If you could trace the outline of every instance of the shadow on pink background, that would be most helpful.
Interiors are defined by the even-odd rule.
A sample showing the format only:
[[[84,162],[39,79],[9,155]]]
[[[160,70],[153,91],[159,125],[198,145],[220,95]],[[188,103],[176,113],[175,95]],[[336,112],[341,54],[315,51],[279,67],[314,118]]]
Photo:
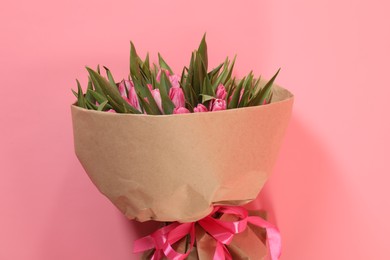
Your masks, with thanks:
[[[40,0],[4,3],[0,11],[0,71],[1,75],[0,110],[0,259],[12,260],[81,259],[136,259],[131,250],[134,239],[153,230],[154,224],[128,222],[92,184],[74,155],[70,111],[70,105],[74,100],[69,88],[75,88],[75,78],[79,78],[85,87],[87,76],[84,66],[107,65],[118,79],[128,75],[129,40],[133,40],[142,56],[149,50],[154,58],[159,50],[175,70],[188,63],[190,51],[196,48],[203,33],[207,32],[211,64],[215,66],[227,56],[238,54],[236,75],[242,75],[252,70],[268,78],[281,66],[282,70],[277,82],[292,91],[296,96],[293,116],[274,172],[256,204],[268,209],[283,234],[283,260],[368,259],[389,259],[388,242],[390,210],[389,205],[389,165],[390,129],[388,100],[390,88],[387,78],[390,58],[389,5],[386,1],[243,1],[239,3],[223,1],[138,1],[79,1],[58,2]]]

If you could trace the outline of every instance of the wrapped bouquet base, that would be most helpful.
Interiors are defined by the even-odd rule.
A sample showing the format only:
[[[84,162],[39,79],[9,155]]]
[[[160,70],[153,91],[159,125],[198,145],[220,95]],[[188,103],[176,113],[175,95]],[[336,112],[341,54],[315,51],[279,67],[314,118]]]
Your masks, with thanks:
[[[134,242],[134,253],[141,252],[151,249],[142,256],[142,259],[151,259],[156,260],[163,259],[178,260],[182,259],[205,260],[234,259],[262,260],[267,254],[267,250],[264,242],[268,240],[270,255],[271,259],[276,260],[280,257],[281,242],[280,235],[276,227],[264,220],[261,216],[248,214],[245,208],[234,206],[229,206],[225,207],[215,207],[210,215],[198,221],[190,223],[173,223],[163,227],[152,234]],[[266,231],[265,235],[262,229]]]

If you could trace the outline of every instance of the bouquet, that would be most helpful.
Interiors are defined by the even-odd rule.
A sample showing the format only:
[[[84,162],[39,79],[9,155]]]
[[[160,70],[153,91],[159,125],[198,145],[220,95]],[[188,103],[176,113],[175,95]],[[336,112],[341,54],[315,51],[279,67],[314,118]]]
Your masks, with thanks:
[[[149,236],[136,241],[134,245],[134,252],[145,252],[144,259],[262,259],[267,255],[266,245],[268,240],[269,254],[272,259],[277,259],[280,253],[280,237],[275,226],[267,222],[259,212],[249,212],[242,206],[256,198],[272,170],[292,110],[293,96],[289,91],[273,84],[280,70],[267,82],[251,73],[240,79],[233,77],[235,59],[227,59],[212,70],[208,69],[207,43],[204,36],[198,48],[192,53],[189,66],[183,68],[180,75],[174,73],[162,56],[158,55],[158,65],[150,65],[149,54],[143,60],[139,57],[132,42],[130,52],[130,72],[128,78],[117,82],[108,68],[104,67],[106,76],[102,75],[98,65],[97,71],[87,67],[89,75],[88,86],[85,92],[77,80],[78,90],[73,92],[78,100],[71,106],[73,122],[75,153],[95,186],[128,218],[143,222],[150,220],[162,222],[162,228]]]

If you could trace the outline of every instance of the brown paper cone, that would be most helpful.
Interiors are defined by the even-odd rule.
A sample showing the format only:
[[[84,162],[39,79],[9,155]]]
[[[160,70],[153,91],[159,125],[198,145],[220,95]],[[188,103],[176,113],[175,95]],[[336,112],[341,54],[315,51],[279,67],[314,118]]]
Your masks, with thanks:
[[[292,109],[293,97],[288,90],[274,86],[273,102],[267,105],[214,112],[159,116],[109,113],[83,109],[73,105],[71,108],[72,112],[75,148],[76,154],[90,178],[100,191],[106,196],[130,219],[141,221],[149,220],[190,222],[203,218],[211,212],[213,205],[240,205],[255,199],[272,170]]]

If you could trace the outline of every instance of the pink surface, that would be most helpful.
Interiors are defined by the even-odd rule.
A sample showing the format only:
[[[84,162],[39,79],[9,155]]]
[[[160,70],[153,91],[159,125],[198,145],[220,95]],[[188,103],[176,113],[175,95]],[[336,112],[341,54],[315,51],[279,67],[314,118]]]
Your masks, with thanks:
[[[1,75],[0,130],[0,259],[58,259],[117,259],[135,259],[131,252],[133,239],[153,228],[148,224],[135,224],[126,220],[93,186],[74,155],[69,105],[74,101],[70,88],[74,88],[76,76],[85,85],[87,74],[83,65],[95,66],[98,62],[110,67],[114,74],[126,76],[128,71],[129,39],[133,40],[142,55],[148,50],[155,56],[158,49],[176,70],[188,62],[190,51],[196,47],[203,33],[207,30],[211,64],[215,65],[227,55],[238,54],[237,74],[241,75],[251,69],[269,78],[278,67],[283,67],[278,82],[296,94],[295,111],[274,174],[262,195],[267,209],[272,211],[284,237],[283,260],[361,259],[390,259],[388,245],[390,210],[388,199],[390,195],[389,138],[389,102],[390,86],[387,80],[390,56],[389,5],[387,1],[338,1],[334,0],[304,1],[241,1],[238,5],[222,1],[96,1],[25,1],[4,2],[0,12],[0,71]]]

